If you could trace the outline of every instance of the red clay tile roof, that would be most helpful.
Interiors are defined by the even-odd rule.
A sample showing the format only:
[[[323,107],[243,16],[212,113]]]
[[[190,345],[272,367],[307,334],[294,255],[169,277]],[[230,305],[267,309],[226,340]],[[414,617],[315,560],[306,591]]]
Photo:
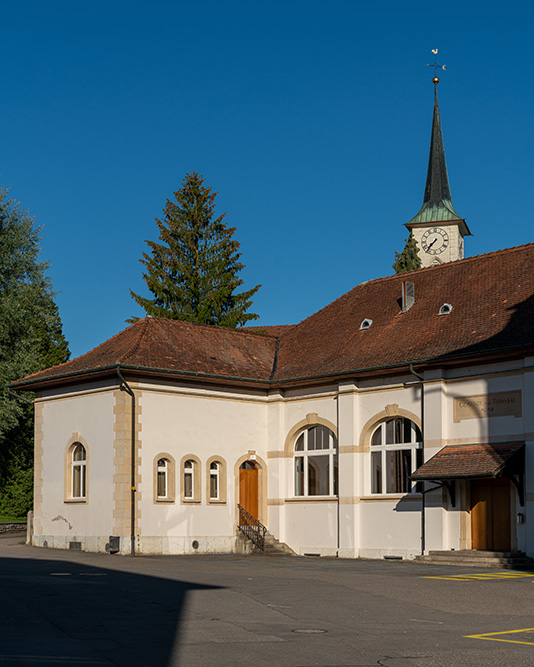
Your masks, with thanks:
[[[534,345],[534,244],[527,245],[363,283],[299,324],[281,337],[275,381],[287,380],[291,378],[340,373],[452,356],[487,354],[493,351]],[[407,279],[415,284],[415,304],[406,312],[400,313],[401,284]],[[438,315],[444,303],[453,305],[449,315]],[[363,319],[372,319],[372,325],[366,330],[359,329]]]
[[[259,325],[251,326],[245,326],[244,331],[259,333],[265,333],[263,334],[279,337],[297,325],[292,324],[290,325],[269,325],[263,326]]]
[[[58,375],[70,375],[90,370],[109,368],[117,365],[140,368],[183,372],[187,374],[208,374],[224,377],[245,378],[253,380],[268,379],[272,368],[276,342],[275,338],[252,333],[246,334],[236,330],[162,319],[145,317],[86,354],[73,360],[29,376],[23,380],[28,381],[42,380]]]
[[[463,478],[489,478],[498,476],[512,459],[524,449],[524,442],[510,443],[446,446],[426,462],[410,476],[414,480],[433,480]]]
[[[534,243],[518,247],[363,283],[299,324],[281,327],[256,327],[269,331],[267,335],[253,332],[254,326],[235,330],[153,318],[144,318],[83,356],[61,365],[35,374],[13,384],[24,388],[59,375],[87,372],[118,364],[149,369],[163,369],[169,372],[238,378],[271,386],[296,381],[302,378],[317,378],[347,374],[364,375],[376,369],[406,367],[408,363],[445,363],[449,360],[503,353],[519,354],[534,350]],[[402,314],[400,304],[402,284],[407,279],[415,284],[415,304]],[[453,305],[449,315],[437,314],[444,303]],[[372,324],[367,330],[359,330],[363,319],[372,319]]]

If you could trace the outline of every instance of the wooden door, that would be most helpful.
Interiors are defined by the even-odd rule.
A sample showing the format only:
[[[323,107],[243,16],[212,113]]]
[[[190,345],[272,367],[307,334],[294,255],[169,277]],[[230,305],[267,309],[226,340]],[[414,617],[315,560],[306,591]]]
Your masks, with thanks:
[[[258,519],[258,468],[249,464],[245,467],[241,467],[239,471],[239,503],[249,514]]]
[[[510,484],[507,479],[500,478],[488,480],[472,480],[471,486],[472,548],[476,550],[487,550],[506,551],[510,550],[511,542],[510,499]]]

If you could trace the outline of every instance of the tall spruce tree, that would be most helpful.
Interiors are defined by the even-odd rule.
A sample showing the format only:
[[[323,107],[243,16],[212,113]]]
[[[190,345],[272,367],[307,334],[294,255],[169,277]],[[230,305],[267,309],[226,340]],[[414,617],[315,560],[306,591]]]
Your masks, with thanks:
[[[131,295],[148,315],[233,328],[244,325],[248,321],[257,319],[258,315],[247,312],[260,285],[240,293],[236,291],[244,282],[237,274],[245,267],[240,261],[239,244],[233,237],[236,228],[228,227],[223,221],[226,214],[215,217],[215,199],[217,194],[204,185],[204,178],[196,172],[186,175],[181,188],[174,193],[176,203],[167,199],[163,220],[156,219],[161,243],[146,241],[151,253],[144,253],[141,262],[146,268],[143,278],[154,298],[145,298],[130,290]],[[130,323],[139,318],[131,318]]]
[[[64,337],[50,279],[45,275],[49,264],[40,259],[40,236],[32,218],[8,197],[8,191],[0,187],[0,515],[26,512],[31,507],[31,471],[33,463],[33,408],[7,391],[9,383],[26,375],[67,360],[69,356],[68,345]]]
[[[395,262],[392,267],[395,271],[396,274],[407,272],[421,268],[422,264],[419,255],[419,250],[415,239],[411,231],[410,232],[409,237],[405,241],[405,247],[401,253],[395,251]]]

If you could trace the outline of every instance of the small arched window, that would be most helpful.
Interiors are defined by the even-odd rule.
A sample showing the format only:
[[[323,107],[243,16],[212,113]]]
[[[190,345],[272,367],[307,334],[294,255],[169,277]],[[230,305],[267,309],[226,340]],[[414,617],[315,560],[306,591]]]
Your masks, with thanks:
[[[183,491],[184,499],[190,500],[194,499],[195,477],[195,462],[189,459],[184,462],[183,481]]]
[[[153,462],[153,498],[155,503],[171,503],[175,502],[175,489],[176,485],[175,476],[175,460],[169,453],[161,452],[155,458]]]
[[[298,437],[295,444],[294,454],[295,496],[330,496],[337,495],[338,470],[337,441],[334,433],[324,425],[314,425],[303,431]]]
[[[169,462],[163,458],[158,460],[157,465],[157,499],[166,499],[168,496],[169,479],[168,481],[169,473]]]
[[[181,479],[180,486],[181,488],[180,495],[182,503],[201,503],[201,463],[197,456],[193,454],[188,454],[183,457],[181,461]]]
[[[395,417],[381,422],[373,433],[371,439],[371,490],[372,494],[407,493],[413,490],[414,486],[410,479],[411,473],[423,463],[423,446],[421,432],[418,426],[408,418],[402,417]]]
[[[215,461],[210,464],[210,469],[209,473],[210,477],[210,487],[209,496],[210,500],[219,500],[220,492],[220,466],[219,462]]]
[[[71,497],[74,499],[85,499],[87,490],[86,485],[86,463],[87,459],[85,447],[80,443],[75,443],[71,451]]]

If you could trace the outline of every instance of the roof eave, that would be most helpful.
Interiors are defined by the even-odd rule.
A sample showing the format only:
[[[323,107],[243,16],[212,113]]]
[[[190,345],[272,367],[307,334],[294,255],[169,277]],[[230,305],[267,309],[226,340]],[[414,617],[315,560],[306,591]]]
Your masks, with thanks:
[[[410,366],[425,367],[447,366],[456,365],[459,361],[472,363],[481,362],[487,363],[489,356],[493,362],[504,358],[515,357],[534,352],[534,345],[527,346],[522,345],[514,347],[485,350],[475,354],[458,352],[438,357],[411,359],[389,364],[364,367],[276,379],[253,378],[200,372],[139,366],[120,363],[50,376],[38,379],[17,380],[9,385],[10,389],[24,391],[40,391],[45,389],[98,379],[115,375],[117,368],[145,376],[165,378],[172,377],[179,377],[192,380],[205,381],[242,386],[260,386],[271,389],[328,381],[344,380],[348,377],[360,377],[383,374],[393,371],[408,370]]]

